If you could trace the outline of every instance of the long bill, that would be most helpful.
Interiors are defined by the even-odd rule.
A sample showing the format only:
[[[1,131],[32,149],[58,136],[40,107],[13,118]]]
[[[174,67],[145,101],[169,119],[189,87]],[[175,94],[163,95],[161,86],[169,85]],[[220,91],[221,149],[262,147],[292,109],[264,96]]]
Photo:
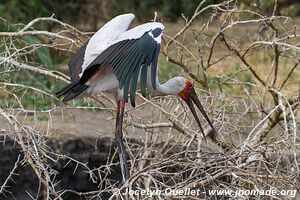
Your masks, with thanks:
[[[193,87],[190,91],[190,99],[189,97],[187,101],[186,99],[186,102],[190,109],[199,127],[204,139],[206,140],[206,137],[202,126],[199,119],[196,111],[194,107],[193,102],[194,102],[196,106],[197,106],[201,113],[204,117],[212,129],[213,133],[216,135],[217,132],[216,131],[213,125],[205,111]]]

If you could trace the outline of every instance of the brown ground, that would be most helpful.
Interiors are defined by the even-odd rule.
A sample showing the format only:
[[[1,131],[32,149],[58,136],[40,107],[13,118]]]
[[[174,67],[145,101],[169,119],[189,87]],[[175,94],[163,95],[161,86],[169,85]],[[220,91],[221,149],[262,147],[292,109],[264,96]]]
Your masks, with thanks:
[[[99,136],[105,133],[112,133],[114,126],[114,120],[109,113],[100,111],[92,111],[82,110],[76,109],[76,110],[56,112],[51,114],[51,121],[48,114],[39,115],[37,120],[35,120],[35,116],[18,115],[18,118],[22,121],[24,121],[23,125],[30,125],[37,130],[42,133],[47,134],[69,134],[79,136]],[[9,123],[2,117],[0,117],[0,127],[4,128]]]
[[[36,115],[30,114],[25,115],[22,113],[17,115],[16,113],[10,113],[18,117],[19,122],[25,125],[29,125],[40,133],[47,135],[55,136],[66,135],[71,135],[81,137],[114,137],[115,117],[115,111],[110,112],[108,111],[76,109],[59,109],[56,111],[51,113],[51,115],[47,113],[40,113]],[[147,105],[132,111],[137,117],[141,119],[145,122],[150,121],[156,121],[157,117],[153,117],[155,112],[151,107]],[[135,129],[134,131],[130,132],[123,131],[126,137],[141,139],[145,137],[145,132],[140,129]],[[8,129],[9,123],[4,117],[0,115],[0,130]],[[126,109],[133,109],[129,104],[126,104]],[[166,119],[165,122],[169,122]],[[140,104],[139,102],[137,106]]]

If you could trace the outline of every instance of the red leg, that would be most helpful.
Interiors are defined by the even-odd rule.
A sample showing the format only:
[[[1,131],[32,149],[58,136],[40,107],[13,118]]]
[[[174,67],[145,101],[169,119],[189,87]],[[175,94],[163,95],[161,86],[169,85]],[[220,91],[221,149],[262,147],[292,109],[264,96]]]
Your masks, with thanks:
[[[123,138],[122,127],[125,104],[125,101],[123,100],[118,100],[117,105],[117,110],[116,125],[115,136],[118,148],[120,164],[121,166],[121,170],[123,181],[124,182],[129,179],[129,172],[127,162],[125,147],[123,142]]]

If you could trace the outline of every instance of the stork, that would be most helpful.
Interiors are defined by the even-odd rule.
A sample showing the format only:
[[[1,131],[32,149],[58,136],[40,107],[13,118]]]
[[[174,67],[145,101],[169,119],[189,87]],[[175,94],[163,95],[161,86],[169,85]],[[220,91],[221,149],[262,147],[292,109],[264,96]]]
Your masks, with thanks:
[[[148,90],[156,95],[176,95],[182,98],[187,104],[193,114],[202,134],[205,140],[205,135],[193,104],[194,102],[212,129],[213,133],[216,133],[214,126],[205,112],[197,96],[193,85],[191,81],[183,77],[175,77],[162,84],[159,81],[157,75],[157,65],[160,48],[161,38],[164,28],[163,24],[156,22],[145,23],[128,30],[131,23],[135,16],[130,13],[115,17],[107,23],[92,36],[73,56],[69,62],[69,68],[72,82],[56,93],[57,97],[63,96],[63,103],[75,98],[83,96],[87,94],[96,94],[102,92],[107,92],[112,93],[116,96],[117,106],[115,136],[117,144],[123,182],[129,179],[129,173],[125,148],[123,141],[122,126],[125,103],[130,95],[131,106],[135,107],[135,96],[137,89],[141,89],[141,93],[145,98]]]

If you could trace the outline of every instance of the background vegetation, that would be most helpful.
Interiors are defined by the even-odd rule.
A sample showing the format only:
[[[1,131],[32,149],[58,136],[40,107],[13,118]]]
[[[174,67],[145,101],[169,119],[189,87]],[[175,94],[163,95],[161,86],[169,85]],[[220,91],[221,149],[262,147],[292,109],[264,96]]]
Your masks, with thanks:
[[[21,0],[2,0],[0,6],[0,12],[2,17],[12,23],[27,23],[33,19],[39,17],[48,17],[54,14],[57,19],[78,27],[83,27],[87,31],[95,31],[99,28],[98,25],[121,13],[131,12],[135,14],[139,22],[144,22],[152,19],[154,11],[157,11],[160,15],[164,22],[177,22],[183,15],[187,18],[192,17],[195,10],[199,4],[199,1],[187,0],[158,0],[148,1],[130,0],[126,1],[118,0],[73,0],[69,1],[59,0],[48,1],[44,0],[30,0],[25,3]],[[238,2],[242,8],[247,8],[265,15],[271,15],[274,2],[274,0],[258,0],[252,1],[242,0]],[[293,17],[300,15],[300,6],[298,0],[282,0],[278,2],[277,14]],[[220,3],[223,0],[207,0],[204,5]],[[211,14],[208,12],[204,12],[200,17],[205,19]],[[51,24],[43,24],[48,30],[51,29]]]

